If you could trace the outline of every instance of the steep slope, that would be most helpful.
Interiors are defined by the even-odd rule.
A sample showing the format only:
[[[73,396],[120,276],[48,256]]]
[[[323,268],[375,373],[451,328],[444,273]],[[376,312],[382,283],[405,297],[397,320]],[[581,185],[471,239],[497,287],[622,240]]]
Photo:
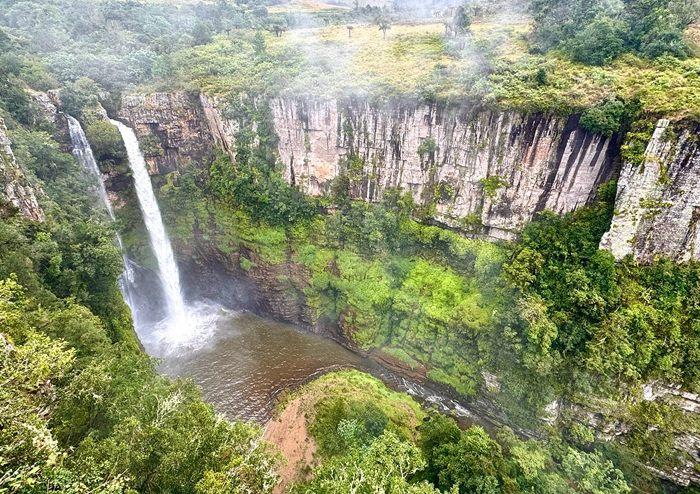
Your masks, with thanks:
[[[4,121],[0,117],[0,214],[8,209],[17,209],[24,217],[37,221],[44,221],[45,214],[37,199],[41,195],[42,191],[29,183],[25,173],[15,159]]]
[[[628,160],[623,166],[618,183],[618,195],[616,201],[616,212],[610,230],[602,239],[601,247],[610,250],[618,260],[628,255],[647,263],[659,256],[665,256],[679,262],[700,259],[700,125],[689,123],[674,123],[662,118],[657,124],[652,136],[647,145],[641,163],[634,163]]]

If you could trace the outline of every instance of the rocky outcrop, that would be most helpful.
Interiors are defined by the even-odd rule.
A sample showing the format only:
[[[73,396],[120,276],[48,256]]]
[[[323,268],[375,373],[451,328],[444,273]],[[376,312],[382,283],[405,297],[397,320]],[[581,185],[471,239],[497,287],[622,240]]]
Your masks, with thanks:
[[[551,116],[479,111],[472,108],[452,109],[423,105],[414,105],[380,108],[365,102],[314,101],[279,99],[271,101],[275,129],[279,138],[279,151],[285,170],[285,178],[309,194],[318,195],[329,190],[332,180],[344,171],[358,184],[353,191],[354,197],[377,202],[388,188],[398,187],[411,192],[416,202],[425,205],[435,204],[438,220],[455,227],[476,223],[484,226],[482,232],[497,238],[511,238],[540,211],[547,209],[564,214],[590,202],[601,184],[613,177],[618,147],[616,140],[589,133],[579,126],[577,117],[561,118]]]
[[[665,256],[680,262],[700,258],[700,124],[672,124],[667,120],[661,119],[658,123],[644,155],[643,164],[624,163],[618,183],[618,193],[616,201],[615,214],[610,231],[602,238],[601,247],[610,250],[617,259],[630,255],[643,262],[649,262],[658,256]]]
[[[224,106],[217,98],[201,94],[200,97],[200,103],[206,119],[208,126],[216,145],[230,156],[233,161],[235,158],[235,146],[236,136],[240,129],[239,121],[229,118],[220,110]]]
[[[10,140],[8,136],[4,121],[0,118],[0,213],[8,213],[15,209],[24,216],[35,221],[44,221],[45,214],[37,199],[41,194],[41,190],[29,183],[25,173],[17,162],[13,153]]]
[[[648,463],[644,465],[655,475],[680,485],[700,484],[700,471],[696,468],[700,463],[700,432],[693,423],[697,423],[697,415],[700,411],[700,395],[681,390],[680,386],[657,382],[645,384],[639,394],[631,393],[625,401],[595,399],[590,396],[585,397],[585,403],[558,401],[550,405],[551,426],[558,419],[577,422],[591,429],[599,441],[627,441],[632,429],[625,416],[620,410],[628,409],[633,405],[643,401],[663,403],[678,411],[683,418],[679,420],[678,428],[673,434],[673,446],[677,453],[675,465],[657,468]]]
[[[168,173],[195,164],[201,164],[208,161],[213,149],[214,141],[208,125],[206,116],[197,96],[182,92],[173,93],[155,93],[148,95],[132,95],[124,96],[117,118],[133,128],[139,139],[141,148],[152,175]]]

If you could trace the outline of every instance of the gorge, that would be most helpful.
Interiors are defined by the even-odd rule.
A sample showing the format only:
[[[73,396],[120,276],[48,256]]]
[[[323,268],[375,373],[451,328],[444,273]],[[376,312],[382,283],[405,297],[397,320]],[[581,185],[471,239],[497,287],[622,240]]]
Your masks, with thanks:
[[[332,181],[349,169],[346,160],[360,155],[362,165],[353,170],[349,191],[354,198],[381,204],[384,192],[398,185],[411,192],[416,205],[434,205],[430,219],[469,234],[497,239],[514,238],[540,207],[564,214],[595,202],[597,189],[620,172],[633,177],[637,169],[628,163],[622,164],[619,137],[604,139],[577,127],[577,117],[561,120],[503,114],[469,120],[469,110],[456,112],[438,108],[399,109],[373,108],[364,102],[346,104],[275,100],[270,101],[272,127],[285,180],[312,195],[330,193]],[[228,306],[244,308],[327,335],[354,349],[367,353],[366,343],[358,343],[357,328],[348,315],[341,315],[337,322],[315,314],[318,310],[308,301],[313,276],[293,251],[271,257],[244,238],[239,247],[223,246],[203,231],[205,224],[194,222],[200,234],[179,236],[175,242],[185,255],[191,289]],[[245,125],[244,119],[226,119],[215,98],[181,93],[128,96],[124,97],[118,116],[131,124],[142,141],[149,143],[148,166],[156,181],[170,174],[183,176],[206,163],[217,150],[236,158],[237,136]],[[541,412],[540,420],[553,423],[568,413],[597,430],[601,437],[613,437],[628,428],[621,419],[600,419],[601,410],[584,403],[556,400]],[[420,353],[405,347],[409,356],[399,358],[389,342],[390,352],[368,345],[372,358],[399,373],[425,382],[431,362],[420,360]],[[494,421],[516,426],[494,399],[500,378],[489,368],[476,379],[482,388],[468,406]],[[670,223],[662,216],[657,222],[655,213],[644,213],[644,206],[654,211],[672,207],[642,200],[639,209],[653,229],[672,224],[680,231],[693,228],[690,217],[695,204],[689,195],[675,195],[673,203],[682,218]],[[673,171],[671,182],[694,180],[698,151],[685,145],[683,153],[668,153],[659,166]],[[616,251],[608,239],[615,234],[617,245],[634,245],[647,237],[616,233],[626,211],[616,206],[611,229],[603,238],[602,246]],[[687,259],[696,257],[692,245],[667,235],[665,244],[653,252]],[[674,405],[689,410],[697,410],[698,395],[688,394]],[[646,143],[648,160],[657,160],[658,133]],[[684,436],[681,448],[693,456],[697,435]],[[683,473],[677,471],[671,476],[682,483],[696,477],[688,464]],[[420,143],[435,138],[436,146],[429,156],[419,154]],[[649,180],[660,180],[648,166],[643,169]],[[444,189],[452,191],[441,197],[430,196]],[[618,201],[630,202],[620,188]],[[489,184],[496,176],[499,182],[491,189]]]
[[[114,494],[525,494],[696,494],[700,481],[700,0],[492,0],[371,1],[237,0],[0,0],[0,493],[51,492]]]

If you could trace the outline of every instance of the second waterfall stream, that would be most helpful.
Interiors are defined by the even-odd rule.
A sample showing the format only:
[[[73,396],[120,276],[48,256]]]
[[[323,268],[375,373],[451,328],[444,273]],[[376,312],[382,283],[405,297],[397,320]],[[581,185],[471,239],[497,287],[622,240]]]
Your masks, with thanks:
[[[116,120],[110,120],[119,130],[125,145],[138,199],[148,233],[153,252],[157,260],[161,280],[165,296],[167,313],[166,327],[163,335],[174,342],[187,340],[192,332],[196,331],[194,321],[190,321],[187,309],[183,298],[179,273],[171,245],[165,230],[157,200],[154,193],[144,157],[141,152],[137,138],[133,129]]]

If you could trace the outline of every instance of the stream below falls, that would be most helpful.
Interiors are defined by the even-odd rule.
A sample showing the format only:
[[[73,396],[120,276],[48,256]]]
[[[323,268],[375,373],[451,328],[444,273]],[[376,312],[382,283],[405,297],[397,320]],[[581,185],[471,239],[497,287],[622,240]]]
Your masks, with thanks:
[[[481,422],[472,413],[452,399],[441,395],[420,384],[408,380],[382,367],[372,360],[354,353],[331,339],[305,331],[294,326],[265,319],[248,312],[225,312],[216,322],[216,329],[207,335],[206,342],[197,348],[188,348],[181,351],[161,354],[160,371],[172,377],[190,378],[200,387],[205,400],[212,404],[218,412],[230,419],[250,420],[263,424],[269,420],[281,395],[327,372],[351,368],[369,373],[385,382],[392,389],[409,393],[425,405],[434,406],[444,412],[453,414],[463,423]],[[141,333],[142,340],[149,351],[148,334]]]

